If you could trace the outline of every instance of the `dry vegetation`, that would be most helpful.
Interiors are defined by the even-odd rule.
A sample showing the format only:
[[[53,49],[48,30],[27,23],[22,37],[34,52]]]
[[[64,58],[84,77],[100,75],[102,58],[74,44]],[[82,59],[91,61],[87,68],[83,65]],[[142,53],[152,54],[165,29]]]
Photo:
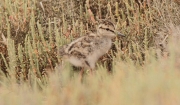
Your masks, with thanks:
[[[55,105],[59,104],[66,105],[127,105],[131,104],[136,105],[176,105],[180,104],[180,70],[180,50],[178,49],[180,42],[180,2],[177,0],[1,0],[0,9],[0,105]],[[84,77],[82,82],[79,81],[78,68],[74,68],[67,63],[62,66],[57,65],[62,62],[57,53],[58,48],[62,45],[69,42],[77,37],[94,30],[98,19],[109,19],[114,22],[116,28],[126,35],[124,39],[114,38],[114,45],[109,53],[100,59],[97,68],[93,76],[87,72]],[[106,70],[113,71],[110,73]]]

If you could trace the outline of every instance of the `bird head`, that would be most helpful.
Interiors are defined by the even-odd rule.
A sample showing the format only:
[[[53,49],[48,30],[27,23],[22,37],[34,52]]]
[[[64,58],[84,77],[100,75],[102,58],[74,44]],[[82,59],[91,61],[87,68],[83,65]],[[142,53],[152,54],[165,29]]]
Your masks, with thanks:
[[[126,36],[124,35],[119,32],[115,30],[115,27],[113,23],[107,20],[101,20],[99,23],[98,27],[97,28],[97,33],[100,35],[113,38],[117,36],[117,35],[120,36]]]

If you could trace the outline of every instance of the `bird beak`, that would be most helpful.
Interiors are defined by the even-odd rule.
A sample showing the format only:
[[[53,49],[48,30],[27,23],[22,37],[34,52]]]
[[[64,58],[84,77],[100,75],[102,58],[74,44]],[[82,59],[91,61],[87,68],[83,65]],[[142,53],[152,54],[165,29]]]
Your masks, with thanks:
[[[118,36],[122,36],[125,37],[125,35],[117,31],[116,33]]]

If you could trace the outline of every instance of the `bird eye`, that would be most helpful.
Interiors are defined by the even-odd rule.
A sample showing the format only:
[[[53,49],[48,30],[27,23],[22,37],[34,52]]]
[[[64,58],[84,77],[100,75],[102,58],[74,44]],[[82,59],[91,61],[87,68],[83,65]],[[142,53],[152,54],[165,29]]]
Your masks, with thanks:
[[[107,28],[105,29],[108,31],[111,29]]]

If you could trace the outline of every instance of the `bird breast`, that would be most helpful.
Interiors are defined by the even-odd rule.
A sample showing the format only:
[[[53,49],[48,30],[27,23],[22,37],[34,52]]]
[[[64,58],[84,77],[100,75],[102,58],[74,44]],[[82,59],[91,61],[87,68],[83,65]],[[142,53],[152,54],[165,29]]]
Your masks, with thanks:
[[[89,62],[93,62],[94,63],[95,62],[102,56],[106,53],[107,53],[109,49],[110,49],[112,44],[112,40],[109,38],[103,38],[99,43],[98,41],[98,46],[97,44],[92,54],[88,56],[88,60]]]

